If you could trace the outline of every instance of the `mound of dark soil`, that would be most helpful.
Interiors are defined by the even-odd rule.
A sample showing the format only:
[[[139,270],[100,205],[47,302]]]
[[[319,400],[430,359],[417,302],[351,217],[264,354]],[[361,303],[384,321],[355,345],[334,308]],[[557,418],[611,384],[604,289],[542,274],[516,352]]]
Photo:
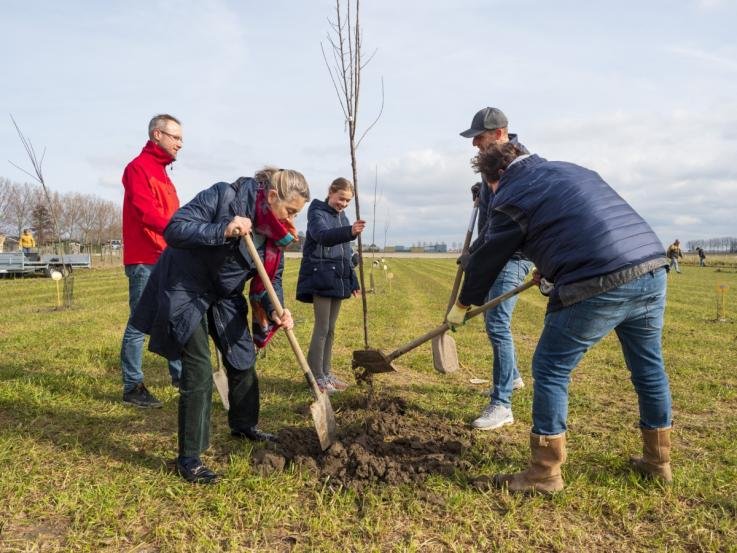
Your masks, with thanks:
[[[265,474],[282,469],[292,463],[307,469],[328,483],[359,490],[372,483],[400,484],[419,481],[431,474],[451,475],[456,469],[467,470],[470,464],[462,459],[462,455],[471,443],[470,430],[458,424],[452,424],[438,415],[409,407],[402,398],[393,397],[374,400],[362,399],[349,403],[342,403],[336,414],[338,426],[338,440],[326,451],[321,451],[314,428],[286,428],[278,433],[279,443],[255,450],[252,461],[255,468]]]

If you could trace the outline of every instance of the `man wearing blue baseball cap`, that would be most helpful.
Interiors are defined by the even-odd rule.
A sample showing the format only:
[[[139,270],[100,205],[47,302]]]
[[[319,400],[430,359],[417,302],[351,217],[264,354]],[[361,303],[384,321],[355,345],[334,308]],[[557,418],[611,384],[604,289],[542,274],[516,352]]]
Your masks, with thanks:
[[[520,375],[516,361],[516,355],[511,327],[511,320],[518,296],[514,296],[501,304],[485,313],[486,332],[491,343],[493,352],[492,373],[492,386],[489,392],[489,403],[478,417],[471,423],[474,428],[481,430],[492,430],[514,423],[511,402],[512,390],[524,387],[524,382]],[[472,143],[481,153],[488,149],[491,145],[511,142],[526,150],[517,140],[517,135],[508,133],[508,119],[499,108],[487,107],[476,113],[468,130],[460,133],[462,137],[474,139]],[[488,291],[487,301],[508,292],[520,284],[529,272],[532,265],[521,252],[516,252],[506,264]],[[492,203],[493,194],[482,174],[483,185],[478,191],[479,216],[478,221],[478,238],[470,247],[470,252],[476,251],[480,246],[491,238],[488,222],[488,210]]]

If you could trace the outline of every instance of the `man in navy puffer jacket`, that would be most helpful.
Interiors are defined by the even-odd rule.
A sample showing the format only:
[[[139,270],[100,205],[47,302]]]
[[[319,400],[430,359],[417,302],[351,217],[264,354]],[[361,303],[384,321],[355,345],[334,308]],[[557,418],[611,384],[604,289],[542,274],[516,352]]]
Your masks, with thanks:
[[[631,459],[635,469],[647,476],[671,481],[670,457],[671,395],[662,357],[661,342],[666,285],[664,248],[650,227],[597,173],[571,163],[548,161],[536,155],[524,155],[513,143],[492,147],[476,158],[476,169],[486,176],[495,193],[491,210],[492,237],[468,259],[465,281],[458,301],[447,317],[451,326],[462,323],[469,305],[482,303],[489,286],[511,255],[519,249],[534,262],[541,276],[553,282],[545,323],[533,360],[534,393],[530,467],[520,473],[496,476],[494,483],[515,492],[555,492],[564,488],[560,468],[566,459],[565,438],[570,374],[587,350],[614,329],[617,333],[639,402],[644,457]]]

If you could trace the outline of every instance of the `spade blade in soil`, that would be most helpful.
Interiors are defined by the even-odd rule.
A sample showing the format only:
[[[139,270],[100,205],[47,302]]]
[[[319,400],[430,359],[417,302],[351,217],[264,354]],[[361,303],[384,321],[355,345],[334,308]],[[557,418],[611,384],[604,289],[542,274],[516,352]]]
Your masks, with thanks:
[[[433,338],[432,343],[433,367],[439,372],[444,374],[456,372],[459,368],[458,356],[454,338],[446,333],[444,333]]]
[[[365,374],[375,374],[391,372],[396,372],[396,368],[391,363],[391,361],[384,353],[377,349],[366,349],[353,351],[352,366],[354,370],[361,368],[365,369]]]
[[[228,383],[227,376],[224,370],[221,368],[213,373],[213,380],[214,382],[224,408],[227,412],[229,410],[228,387]]]
[[[326,393],[321,392],[314,402],[310,404],[310,410],[321,447],[323,451],[329,448],[336,440],[336,425],[334,412],[332,406]]]

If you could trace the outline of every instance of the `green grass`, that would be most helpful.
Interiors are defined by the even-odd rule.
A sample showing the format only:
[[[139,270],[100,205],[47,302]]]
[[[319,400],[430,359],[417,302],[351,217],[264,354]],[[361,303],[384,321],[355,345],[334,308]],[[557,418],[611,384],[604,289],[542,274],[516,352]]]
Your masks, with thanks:
[[[250,465],[251,445],[230,440],[225,415],[215,395],[212,444],[205,461],[226,476],[216,487],[191,487],[166,468],[176,451],[177,393],[169,384],[165,361],[147,353],[144,360],[146,382],[166,404],[162,410],[142,411],[122,405],[118,357],[120,338],[127,316],[127,284],[121,268],[76,272],[74,309],[56,312],[54,283],[50,279],[0,280],[0,551],[597,551],[737,551],[737,447],[735,440],[737,397],[737,273],[685,266],[681,275],[670,275],[664,344],[674,401],[674,485],[667,488],[637,478],[627,470],[626,458],[639,450],[636,399],[614,335],[591,350],[572,376],[569,424],[569,460],[564,467],[567,490],[549,499],[476,491],[469,483],[473,477],[522,467],[527,460],[532,386],[515,393],[513,403],[517,423],[498,432],[475,434],[466,456],[472,468],[447,477],[434,474],[422,485],[374,486],[364,493],[331,490],[308,473],[293,469],[262,477]],[[462,368],[456,375],[439,375],[433,370],[429,344],[398,359],[401,373],[377,377],[378,393],[406,397],[415,405],[463,426],[476,416],[486,401],[470,377],[488,378],[492,352],[478,318],[455,334]],[[391,292],[382,272],[376,275],[379,293],[368,296],[371,345],[390,351],[440,323],[455,269],[453,259],[387,259],[393,278]],[[312,424],[298,410],[309,402],[308,392],[285,338],[280,336],[257,365],[262,385],[262,427],[268,430]],[[520,368],[529,385],[530,362],[544,314],[546,300],[534,290],[522,295],[513,320]],[[336,372],[349,379],[351,351],[363,348],[360,299],[344,302],[338,323],[335,357]],[[298,261],[288,259],[285,292],[296,319],[298,340],[306,347],[311,331],[311,306],[292,301]],[[727,322],[716,322],[716,286],[727,283]],[[340,422],[340,405],[365,393],[354,386],[333,401]]]

